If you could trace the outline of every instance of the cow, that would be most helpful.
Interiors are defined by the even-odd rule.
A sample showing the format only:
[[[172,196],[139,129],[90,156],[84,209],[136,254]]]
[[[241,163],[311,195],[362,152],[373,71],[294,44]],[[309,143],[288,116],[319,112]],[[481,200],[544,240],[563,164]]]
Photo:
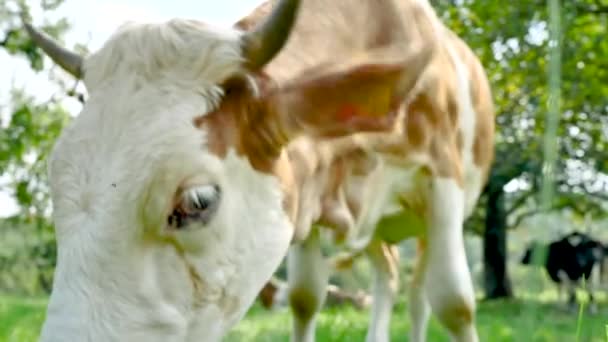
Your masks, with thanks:
[[[399,104],[396,124],[387,132],[363,132],[341,137],[318,139],[303,136],[290,143],[287,149],[296,177],[295,184],[301,186],[295,236],[287,258],[289,291],[288,298],[293,314],[292,341],[314,341],[316,317],[325,299],[330,267],[320,248],[321,232],[327,229],[334,233],[335,242],[354,255],[361,254],[370,258],[374,275],[372,307],[366,341],[389,341],[389,325],[393,303],[398,289],[397,256],[390,249],[406,238],[416,238],[418,242],[416,266],[409,293],[409,309],[411,320],[410,341],[424,341],[431,310],[456,341],[477,341],[474,292],[463,244],[463,221],[472,211],[487,179],[494,156],[494,107],[489,83],[482,65],[470,48],[441,22],[428,2],[423,0],[406,0],[359,2],[354,6],[348,1],[310,1],[299,17],[308,24],[306,33],[328,32],[348,42],[349,46],[315,43],[306,35],[294,35],[290,42],[297,46],[269,63],[268,71],[275,74],[308,64],[312,60],[299,58],[299,51],[313,51],[324,58],[331,56],[349,56],[353,33],[372,24],[379,27],[375,39],[405,46],[421,44],[434,51],[412,91]],[[245,28],[255,25],[269,11],[272,1],[267,1],[235,25]],[[379,14],[369,10],[385,6]],[[336,11],[345,2],[348,6]]]
[[[593,291],[597,289],[598,281],[602,278],[603,264],[606,257],[604,245],[587,234],[578,231],[574,231],[553,241],[546,245],[546,257],[544,261],[538,260],[546,271],[550,278],[558,286],[558,293],[561,300],[566,290],[568,298],[567,302],[570,309],[574,309],[576,302],[576,287],[583,287],[588,292],[590,304],[589,308],[591,312],[596,312],[597,308],[594,298]],[[544,246],[533,240],[525,251],[520,264],[527,265],[535,264],[535,259],[542,257],[538,254]],[[582,286],[583,279],[586,283]]]
[[[401,102],[410,94],[434,53],[432,45],[401,40],[408,24],[396,20],[393,1],[366,0],[353,5],[352,0],[279,0],[251,27],[218,28],[193,19],[174,19],[160,23],[125,23],[98,50],[87,56],[76,54],[33,26],[24,15],[24,25],[32,41],[63,69],[83,82],[89,96],[82,110],[58,138],[47,163],[58,254],[52,290],[40,341],[219,341],[243,316],[285,256],[294,237],[300,193],[286,147],[301,137],[324,140],[364,132],[381,132],[393,129]],[[441,180],[441,193],[458,196],[461,192],[453,181]]]

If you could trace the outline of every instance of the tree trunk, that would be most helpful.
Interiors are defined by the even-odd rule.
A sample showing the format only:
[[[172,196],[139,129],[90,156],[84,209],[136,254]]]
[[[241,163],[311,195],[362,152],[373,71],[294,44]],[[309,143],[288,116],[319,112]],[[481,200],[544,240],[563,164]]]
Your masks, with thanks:
[[[512,287],[507,268],[507,236],[506,213],[504,199],[504,193],[501,186],[501,188],[489,191],[487,204],[483,244],[484,285],[485,295],[485,299],[493,299],[511,297],[513,296]]]

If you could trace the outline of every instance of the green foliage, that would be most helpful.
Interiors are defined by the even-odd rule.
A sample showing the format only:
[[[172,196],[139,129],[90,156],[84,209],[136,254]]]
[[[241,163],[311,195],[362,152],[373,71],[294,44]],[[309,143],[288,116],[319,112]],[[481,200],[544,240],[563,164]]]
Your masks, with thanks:
[[[41,325],[45,315],[46,300],[34,300],[30,299],[26,300],[17,298],[0,297],[0,342],[36,341],[39,334]]]
[[[44,56],[41,50],[36,47],[22,28],[20,14],[23,13],[25,17],[29,17],[29,8],[25,5],[23,1],[7,0],[0,0],[0,32],[3,32],[3,37],[0,35],[0,47],[4,48],[9,54],[24,57],[28,60],[33,70],[40,71],[44,69]],[[52,23],[45,22],[41,29],[55,38],[59,38],[69,27],[68,23],[66,19],[60,19],[59,21]],[[55,10],[64,0],[42,0],[41,7],[45,10]]]
[[[536,196],[542,182],[543,141],[548,105],[548,75],[557,71],[549,68],[548,59],[549,48],[547,2],[538,0],[513,1],[509,2],[472,0],[458,1],[437,0],[433,2],[447,25],[455,30],[479,55],[490,79],[497,111],[496,161],[486,191],[503,191],[504,186],[517,179],[524,185],[508,196],[508,213],[513,216],[511,222],[521,222],[520,215],[524,218],[540,208]],[[604,177],[608,171],[608,109],[606,105],[608,77],[608,44],[606,40],[608,4],[599,0],[561,1],[561,39],[562,63],[561,114],[559,118],[555,183],[556,194],[551,204],[553,209],[571,208],[581,215],[591,212],[596,217],[606,214],[608,183]],[[480,233],[483,208],[480,204],[477,215],[468,227]]]
[[[0,289],[9,290],[25,290],[29,292],[49,291],[56,252],[53,231],[49,217],[50,207],[46,175],[46,158],[49,154],[54,142],[70,117],[60,106],[53,102],[38,104],[31,98],[27,97],[20,92],[16,92],[13,101],[14,109],[9,122],[0,132],[0,172],[5,175],[7,184],[3,184],[3,190],[12,191],[20,209],[19,214],[0,222],[0,239],[2,246],[0,256]]]
[[[70,117],[55,97],[43,103],[23,90],[13,89],[10,95],[9,103],[0,108],[0,118],[9,118],[4,121],[0,120],[0,190],[12,193],[19,207],[19,213],[12,217],[0,220],[0,290],[18,292],[36,293],[50,291],[53,270],[56,258],[56,248],[52,225],[49,217],[51,210],[46,175],[46,160],[56,139]],[[19,13],[23,11],[27,16],[28,10],[21,1],[0,1],[0,32],[4,32],[4,37],[0,36],[0,47],[17,58],[26,58],[34,70],[39,71],[43,70],[45,60],[39,49],[34,46],[20,25]],[[61,20],[55,23],[43,25],[44,30],[57,37],[67,29],[67,20]],[[55,9],[62,1],[42,1],[43,9]]]

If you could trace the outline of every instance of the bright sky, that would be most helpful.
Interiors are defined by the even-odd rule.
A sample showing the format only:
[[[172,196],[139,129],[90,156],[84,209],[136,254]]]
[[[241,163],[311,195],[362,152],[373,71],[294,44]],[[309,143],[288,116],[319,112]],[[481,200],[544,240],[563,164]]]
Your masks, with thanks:
[[[47,18],[51,19],[64,17],[68,19],[72,28],[65,38],[68,46],[72,47],[76,43],[85,43],[91,52],[98,49],[101,45],[115,30],[119,26],[126,21],[161,21],[176,17],[193,18],[212,24],[228,27],[234,22],[247,14],[264,0],[170,0],[106,0],[102,1],[84,0],[65,0],[64,4],[56,11],[48,14]],[[56,90],[49,81],[46,73],[34,74],[25,60],[10,57],[2,50],[0,56],[0,106],[7,104],[11,84],[25,88],[29,94],[35,94],[38,98],[45,99],[49,98]],[[0,218],[16,213],[17,208],[10,194],[0,191]],[[43,21],[43,14],[35,10],[32,14],[35,26]],[[27,1],[33,5],[37,5],[38,1]],[[4,182],[0,174],[0,185]]]

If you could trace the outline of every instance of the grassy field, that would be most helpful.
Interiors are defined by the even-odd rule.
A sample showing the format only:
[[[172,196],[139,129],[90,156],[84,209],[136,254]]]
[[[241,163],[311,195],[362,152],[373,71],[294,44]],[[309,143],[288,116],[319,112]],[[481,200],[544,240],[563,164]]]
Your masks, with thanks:
[[[604,342],[608,341],[607,331],[608,317],[608,305],[601,303],[600,312],[594,315],[585,312],[580,316],[576,313],[569,313],[555,303],[526,302],[516,301],[480,303],[478,310],[478,325],[481,341],[556,341]],[[46,301],[42,299],[28,299],[0,296],[0,342],[24,342],[35,341],[44,316]],[[255,306],[246,317],[231,333],[226,340],[230,342],[245,341],[288,341],[291,320],[288,312],[285,308],[271,313]],[[367,312],[344,307],[339,309],[327,309],[321,314],[318,329],[318,341],[363,341],[367,323]],[[396,306],[391,328],[392,341],[407,341],[408,324],[404,302]],[[447,341],[447,336],[436,321],[431,321],[429,341]]]

